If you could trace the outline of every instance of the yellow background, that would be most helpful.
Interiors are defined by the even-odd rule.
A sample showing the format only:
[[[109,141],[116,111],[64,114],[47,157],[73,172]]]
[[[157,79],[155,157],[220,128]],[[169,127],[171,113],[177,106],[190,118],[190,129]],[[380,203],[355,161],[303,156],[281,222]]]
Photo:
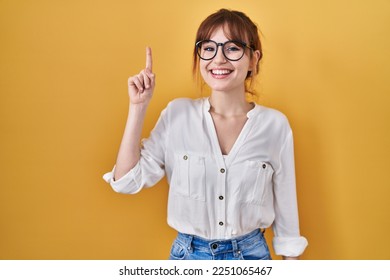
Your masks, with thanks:
[[[165,179],[155,187],[133,196],[114,193],[100,176],[114,165],[127,113],[127,78],[143,68],[145,61],[145,46],[152,46],[157,84],[154,98],[149,109],[143,136],[147,136],[167,102],[180,96],[199,97],[191,75],[191,57],[196,29],[205,16],[223,7],[241,10],[257,22],[263,34],[264,58],[257,88],[261,93],[260,103],[279,109],[289,117],[295,137],[298,194],[302,234],[308,238],[309,246],[301,259],[390,259],[390,202],[390,123],[390,0],[358,1],[337,0],[323,1],[295,0],[186,1],[74,0],[70,1],[36,0],[1,0],[0,8],[0,259],[167,259],[175,232],[166,225],[167,186]],[[267,238],[271,241],[271,232],[267,230]]]

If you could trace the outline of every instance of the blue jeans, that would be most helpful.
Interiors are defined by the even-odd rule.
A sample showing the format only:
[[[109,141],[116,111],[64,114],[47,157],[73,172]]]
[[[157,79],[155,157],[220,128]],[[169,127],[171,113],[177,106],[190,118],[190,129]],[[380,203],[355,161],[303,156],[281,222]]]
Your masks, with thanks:
[[[270,252],[262,231],[258,229],[247,234],[234,239],[222,240],[209,240],[201,238],[197,236],[179,233],[172,246],[169,260],[271,260]]]

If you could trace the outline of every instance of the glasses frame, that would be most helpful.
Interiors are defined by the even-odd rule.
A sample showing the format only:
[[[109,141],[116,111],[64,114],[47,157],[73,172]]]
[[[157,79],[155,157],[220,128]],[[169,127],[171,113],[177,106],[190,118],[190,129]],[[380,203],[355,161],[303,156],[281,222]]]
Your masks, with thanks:
[[[247,43],[237,40],[229,40],[223,43],[218,43],[212,40],[201,40],[197,42],[196,42],[195,46],[196,48],[196,52],[199,58],[203,60],[207,61],[211,60],[215,58],[218,52],[219,47],[221,46],[222,48],[222,52],[225,58],[230,61],[237,61],[241,59],[244,55],[245,53],[245,49],[243,52],[241,56],[237,59],[231,59],[226,56],[224,46],[228,43],[232,43],[236,44],[241,45],[245,48],[249,48],[252,52],[254,49],[246,44]],[[204,59],[206,58],[201,57],[199,50],[202,43],[204,43],[205,42],[210,42],[215,43],[217,47],[214,55],[210,58]]]

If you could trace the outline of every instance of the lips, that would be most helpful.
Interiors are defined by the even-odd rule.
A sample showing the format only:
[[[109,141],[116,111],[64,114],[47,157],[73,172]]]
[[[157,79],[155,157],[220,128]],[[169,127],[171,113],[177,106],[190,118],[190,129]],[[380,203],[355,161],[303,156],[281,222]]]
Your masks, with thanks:
[[[233,70],[227,69],[213,69],[210,71],[213,76],[213,77],[217,78],[221,78],[226,77],[233,72]]]
[[[213,69],[211,70],[212,74],[217,75],[226,75],[231,73],[232,71],[233,70],[225,69]]]

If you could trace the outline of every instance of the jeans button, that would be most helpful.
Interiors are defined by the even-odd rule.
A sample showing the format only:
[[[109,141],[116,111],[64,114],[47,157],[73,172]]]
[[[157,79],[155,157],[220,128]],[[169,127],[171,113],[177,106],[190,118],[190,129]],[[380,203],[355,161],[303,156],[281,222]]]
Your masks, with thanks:
[[[213,243],[211,247],[213,248],[211,249],[215,249],[214,250],[218,248],[218,244],[214,243],[214,245]]]

